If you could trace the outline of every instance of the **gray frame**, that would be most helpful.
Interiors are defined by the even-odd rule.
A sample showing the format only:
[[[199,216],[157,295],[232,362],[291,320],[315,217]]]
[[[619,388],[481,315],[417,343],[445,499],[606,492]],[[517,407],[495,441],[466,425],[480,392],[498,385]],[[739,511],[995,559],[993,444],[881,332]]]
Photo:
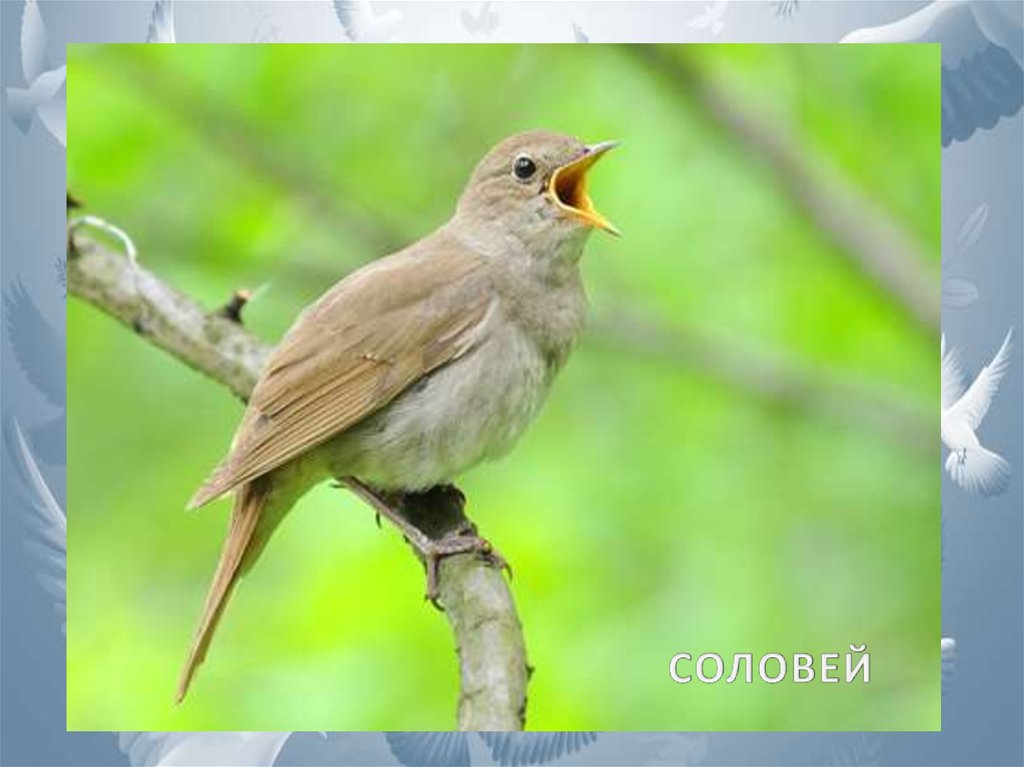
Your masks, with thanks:
[[[546,763],[573,764],[1022,764],[1024,581],[1022,558],[1022,353],[1014,353],[1001,391],[984,425],[985,439],[1007,458],[1015,472],[1007,493],[989,500],[965,494],[943,474],[944,569],[943,628],[956,642],[956,673],[944,686],[942,733],[608,733],[572,738],[550,733],[492,737],[454,733],[252,733],[165,734],[67,733],[65,729],[63,606],[64,292],[59,264],[64,252],[64,157],[60,101],[35,92],[26,108],[14,108],[9,88],[23,87],[22,1],[0,2],[4,91],[2,143],[3,443],[2,476],[2,748],[2,764],[157,764],[174,747],[180,764],[395,764]],[[853,30],[898,22],[863,38],[942,43],[944,64],[943,197],[943,328],[950,343],[962,348],[970,373],[987,363],[1009,328],[1022,329],[1024,169],[1021,3],[935,7],[923,2],[789,2],[771,3],[501,3],[494,6],[500,17],[486,39],[498,41],[836,42]],[[67,42],[139,42],[172,34],[181,42],[343,41],[389,34],[352,21],[344,3],[313,2],[161,3],[44,2],[40,9],[47,37],[33,42],[51,61],[44,67],[56,83]],[[480,14],[478,2],[400,6],[395,28],[404,41],[466,41],[474,32],[462,13]],[[24,464],[16,424],[50,437],[51,454],[40,475],[52,492],[51,501]],[[919,10],[953,14],[940,31],[904,21]],[[373,11],[386,14],[396,3],[378,3]],[[999,88],[982,80],[996,70]],[[963,99],[974,87],[986,97]],[[32,364],[24,366],[24,349],[31,349]]]

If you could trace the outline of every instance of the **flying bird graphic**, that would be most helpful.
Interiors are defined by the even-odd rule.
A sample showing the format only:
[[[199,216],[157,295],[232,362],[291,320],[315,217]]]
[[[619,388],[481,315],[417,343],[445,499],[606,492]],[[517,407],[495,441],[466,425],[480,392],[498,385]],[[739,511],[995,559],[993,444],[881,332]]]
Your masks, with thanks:
[[[20,37],[22,71],[26,87],[16,87],[10,86],[6,88],[8,107],[13,121],[23,134],[28,132],[34,114],[43,125],[62,145],[66,147],[66,102],[64,94],[66,67],[50,68],[47,54],[48,40],[44,23],[36,0],[25,0]]]
[[[484,2],[478,10],[475,16],[467,10],[463,9],[460,15],[463,27],[472,35],[478,35],[480,34],[489,35],[497,29],[500,19],[500,15],[491,10],[491,2]]]
[[[354,42],[395,42],[394,30],[403,17],[398,9],[391,9],[382,14],[376,14],[367,0],[333,0],[334,11],[347,37]]]
[[[886,25],[857,30],[845,36],[841,42],[894,43],[941,43],[942,69],[942,146],[948,146],[954,141],[966,141],[977,129],[991,129],[1003,118],[1015,115],[1024,103],[1024,34],[1024,3],[1013,0],[1007,2],[958,0],[954,2],[934,2],[907,17]]]
[[[955,671],[956,651],[956,642],[954,638],[950,637],[942,637],[940,641],[941,655],[941,683],[942,693],[945,694],[953,676]]]
[[[146,39],[146,43],[175,43],[174,12],[172,0],[158,0],[154,3]]]
[[[482,732],[477,734],[487,746],[495,762],[504,767],[545,764],[578,751],[597,740],[598,732],[557,732],[511,733]],[[462,732],[390,732],[385,734],[391,752],[401,764],[422,767],[467,767],[471,764],[469,734]]]
[[[17,421],[13,418],[9,423],[5,433],[22,487],[22,493],[28,504],[27,526],[31,533],[30,546],[37,556],[40,567],[39,578],[62,618],[62,631],[66,631],[66,517],[40,469]]]
[[[584,30],[573,21],[572,25],[574,40],[575,43],[585,44],[590,42],[589,37]]]
[[[1011,328],[991,363],[983,367],[969,387],[965,389],[963,366],[959,352],[952,348],[947,349],[944,334],[941,340],[941,439],[950,451],[945,463],[945,468],[955,483],[965,490],[987,496],[997,495],[1005,490],[1010,476],[1010,467],[1004,458],[982,446],[975,433],[985,417],[1009,362],[1012,332]]]
[[[792,19],[799,10],[799,0],[778,0],[772,3],[773,9],[775,16],[788,20]]]
[[[714,0],[714,2],[706,3],[703,12],[689,19],[687,24],[689,28],[702,31],[706,31],[712,36],[718,36],[724,28],[724,23],[723,18],[728,5],[728,0]]]
[[[66,386],[64,345],[57,331],[41,312],[19,281],[15,281],[3,297],[3,314],[14,358],[32,387],[60,411],[56,415],[38,425],[28,428],[30,443],[45,462],[54,465],[66,464],[65,441],[65,416]]]
[[[123,732],[119,734],[118,743],[120,750],[127,755],[132,767],[194,767],[198,765],[217,765],[223,767],[269,767],[273,765],[285,743],[292,732]]]

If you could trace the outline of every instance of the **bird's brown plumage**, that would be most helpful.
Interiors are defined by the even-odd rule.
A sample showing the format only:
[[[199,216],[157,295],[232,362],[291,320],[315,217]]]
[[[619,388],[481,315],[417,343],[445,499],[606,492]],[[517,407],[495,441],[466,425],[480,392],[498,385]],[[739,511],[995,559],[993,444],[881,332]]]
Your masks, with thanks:
[[[240,574],[255,531],[259,522],[269,489],[269,483],[262,479],[245,484],[237,493],[227,535],[218,565],[205,602],[201,619],[185,665],[181,673],[176,693],[176,702],[182,702],[196,669],[203,659],[228,598]]]
[[[188,506],[196,508],[237,487],[228,535],[178,687],[177,700],[182,700],[208,645],[238,576],[250,567],[289,504],[267,516],[268,473],[351,427],[392,400],[412,383],[472,349],[474,327],[482,320],[490,300],[482,277],[480,258],[441,230],[410,248],[378,261],[342,280],[299,318],[266,363],[227,456],[196,493]],[[423,270],[423,259],[436,259],[436,269]]]
[[[177,698],[183,699],[238,578],[251,567],[282,517],[311,485],[332,473],[349,473],[353,461],[381,482],[420,482],[399,487],[407,490],[441,482],[511,444],[535,413],[582,324],[585,302],[576,266],[589,227],[600,221],[568,206],[587,201],[580,183],[563,195],[553,187],[554,172],[592,151],[574,138],[535,130],[503,141],[478,163],[450,221],[410,247],[372,263],[343,279],[300,316],[270,357],[254,389],[228,454],[188,503],[192,509],[234,490],[235,498],[228,535],[179,684]],[[513,162],[524,151],[533,158],[535,172],[525,178],[512,176]],[[369,455],[383,466],[402,466],[400,477],[358,462]],[[421,449],[432,438],[433,452]],[[608,146],[594,148],[595,157]]]
[[[270,358],[252,395],[228,457],[218,466],[189,503],[190,508],[198,507],[239,485],[272,470],[348,428],[386,404],[422,376],[471,349],[473,328],[482,320],[490,299],[481,280],[481,258],[442,231],[410,248],[378,261],[341,281],[300,317]],[[423,259],[431,259],[435,268],[423,269]]]

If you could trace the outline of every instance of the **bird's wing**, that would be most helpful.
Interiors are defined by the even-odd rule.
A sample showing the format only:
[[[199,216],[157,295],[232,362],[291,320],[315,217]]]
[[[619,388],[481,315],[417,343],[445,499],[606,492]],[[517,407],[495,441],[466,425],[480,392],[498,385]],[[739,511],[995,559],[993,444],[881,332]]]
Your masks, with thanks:
[[[1024,70],[1007,49],[993,42],[979,27],[969,3],[959,0],[955,2],[935,2],[904,18],[887,25],[857,30],[843,38],[843,42],[897,43],[902,42],[942,43],[942,146],[948,146],[953,140],[964,141],[979,128],[992,128],[1000,118],[1015,115],[1024,100]]]
[[[415,765],[419,767],[467,767],[470,763],[470,756],[467,732],[386,732],[385,738],[394,757],[403,765]]]
[[[991,43],[972,57],[962,60],[955,69],[944,65],[942,81],[942,145],[947,146],[954,141],[965,141],[979,128],[992,129],[1001,118],[1015,116],[1024,102],[1024,72],[1006,49]]]
[[[545,764],[577,751],[596,740],[598,733],[594,732],[481,732],[480,736],[487,744],[495,761],[503,767],[520,767],[526,765]]]
[[[291,732],[121,732],[118,738],[119,749],[127,756],[132,767],[160,767],[206,765],[269,767],[273,765]]]
[[[63,64],[60,68],[46,72],[37,81],[37,87],[33,91],[38,93],[40,97],[36,107],[36,114],[46,129],[59,141],[62,146],[66,146],[66,96],[63,92],[65,82],[66,68]]]
[[[51,324],[43,315],[26,291],[21,283],[16,281],[3,300],[5,319],[14,356],[30,383],[54,405],[63,406],[66,399],[66,384],[64,350],[62,341]]]
[[[965,387],[962,361],[958,349],[947,347],[944,334],[941,335],[941,410],[946,411],[960,399]]]
[[[154,3],[146,39],[146,43],[176,43],[172,0],[156,0]]]
[[[333,0],[333,5],[336,16],[346,35],[352,42],[356,41],[359,36],[359,27],[358,10],[353,0]]]
[[[37,555],[41,567],[40,580],[47,592],[52,598],[63,619],[66,614],[66,516],[49,486],[38,465],[17,421],[12,418],[6,432],[11,454],[16,457],[16,465],[29,507],[30,514],[28,526],[32,534],[30,545]]]
[[[22,68],[26,83],[30,86],[38,76],[47,70],[47,53],[48,41],[45,26],[36,0],[26,0],[24,4],[20,39]]]
[[[1008,365],[1011,347],[1012,329],[1007,334],[999,350],[991,362],[982,369],[967,390],[948,410],[948,416],[957,421],[961,419],[972,431],[977,429],[984,418]]]
[[[954,638],[950,637],[941,637],[940,642],[941,664],[941,685],[943,695],[947,690],[948,685],[954,675],[956,662],[956,642]]]
[[[481,258],[443,233],[388,258],[377,261],[342,280],[301,316],[269,359],[253,394],[229,454],[189,505],[198,506],[236,486],[268,472],[347,429],[379,409],[420,378],[471,350],[491,300],[483,276]]]

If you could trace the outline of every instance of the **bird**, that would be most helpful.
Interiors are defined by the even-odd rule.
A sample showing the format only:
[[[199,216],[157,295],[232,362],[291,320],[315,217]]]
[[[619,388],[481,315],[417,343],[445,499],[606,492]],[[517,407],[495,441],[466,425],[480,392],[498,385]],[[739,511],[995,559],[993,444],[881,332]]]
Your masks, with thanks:
[[[160,44],[172,44],[176,42],[174,11],[172,0],[156,0],[154,3],[148,28],[146,42]]]
[[[783,19],[790,20],[796,15],[799,10],[799,0],[776,0],[772,5],[775,16]]]
[[[979,129],[991,129],[1002,119],[1016,115],[1024,102],[1024,38],[1021,31],[1024,20],[1024,3],[1014,0],[995,2],[991,0],[942,0],[929,4],[908,16],[886,25],[855,30],[844,37],[841,42],[860,43],[941,43],[942,65],[941,144],[946,148],[955,141],[965,142]]]
[[[3,294],[3,315],[15,361],[31,385],[56,411],[41,422],[26,427],[30,442],[37,456],[48,464],[62,466],[66,464],[66,381],[65,344],[61,334],[18,279]]]
[[[353,42],[397,42],[393,31],[402,20],[402,12],[394,8],[380,14],[375,13],[368,0],[333,0],[333,7],[338,21],[342,27],[347,38]]]
[[[599,734],[594,732],[480,732],[475,735],[483,741],[495,763],[504,767],[523,767],[529,765],[546,764],[585,749],[597,739]],[[468,767],[472,762],[470,732],[386,732],[385,737],[389,749],[400,764],[424,767]]]
[[[67,529],[66,516],[39,465],[16,418],[12,418],[6,425],[5,434],[21,495],[26,502],[26,529],[30,532],[29,545],[36,557],[40,581],[53,601],[54,608],[61,615],[62,631],[66,633],[66,573]]]
[[[562,367],[585,322],[586,299],[579,268],[583,247],[594,228],[618,235],[616,227],[595,208],[586,189],[590,168],[618,143],[611,140],[588,145],[573,137],[534,129],[502,140],[476,164],[448,222],[414,244],[370,263],[342,279],[302,313],[266,361],[225,458],[199,488],[187,506],[194,509],[228,493],[235,495],[228,532],[177,689],[176,701],[183,700],[237,580],[251,568],[287,511],[310,487],[327,478],[340,479],[399,528],[422,557],[427,569],[427,597],[437,599],[437,560],[458,551],[491,552],[490,543],[469,533],[441,542],[429,541],[389,506],[389,497],[444,486],[473,465],[506,454],[536,415],[558,370]]]
[[[500,21],[500,15],[492,10],[490,2],[484,2],[479,8],[475,15],[463,8],[460,15],[462,26],[472,35],[491,35],[497,28]]]
[[[727,9],[729,0],[714,0],[706,3],[703,12],[690,18],[687,23],[688,28],[700,31],[705,31],[712,36],[718,36],[724,28],[724,15]]]
[[[945,462],[945,469],[956,484],[965,490],[987,496],[997,495],[1005,490],[1010,476],[1010,466],[1004,458],[981,445],[975,433],[986,415],[1009,362],[1012,334],[1012,327],[992,361],[981,370],[969,387],[965,389],[963,366],[958,350],[946,346],[945,336],[941,336],[941,439],[950,451]]]
[[[7,87],[6,91],[9,110],[13,121],[23,134],[28,132],[33,116],[37,116],[42,124],[62,145],[66,145],[66,100],[61,94],[64,88],[66,77],[66,65],[50,69],[47,55],[48,41],[45,25],[36,0],[26,0],[23,9],[20,39],[22,71],[26,87]]]
[[[946,693],[955,672],[956,660],[956,642],[954,638],[943,636],[940,640],[941,674],[941,688],[942,694]]]
[[[162,767],[200,765],[219,765],[223,767],[272,767],[292,732],[121,732],[118,737],[118,749],[127,756],[132,767]]]

